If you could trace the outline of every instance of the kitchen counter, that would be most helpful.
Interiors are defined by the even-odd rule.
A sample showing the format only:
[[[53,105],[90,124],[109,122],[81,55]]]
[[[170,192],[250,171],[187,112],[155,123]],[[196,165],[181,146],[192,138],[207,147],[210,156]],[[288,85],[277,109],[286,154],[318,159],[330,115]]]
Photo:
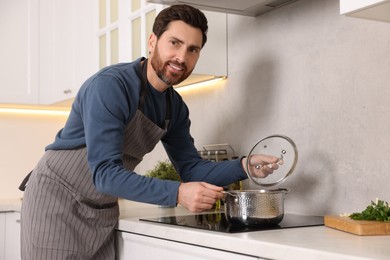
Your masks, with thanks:
[[[120,200],[121,213],[117,230],[152,237],[220,250],[258,257],[273,259],[347,259],[351,260],[374,259],[390,259],[390,236],[359,236],[336,230],[324,226],[248,232],[229,234],[225,233],[170,225],[139,221],[139,218],[151,218],[155,217],[187,215],[193,214],[181,206],[174,208],[163,208],[152,205]],[[0,199],[0,212],[6,212],[13,211],[20,212],[21,204],[21,199]]]
[[[121,214],[117,230],[182,243],[253,256],[272,259],[382,259],[390,259],[390,236],[359,236],[336,230],[323,226],[248,232],[231,234],[205,230],[139,221],[140,218],[186,215],[193,214],[182,207],[170,208],[161,208],[157,206],[120,200]]]
[[[20,198],[16,198],[14,199],[0,199],[0,212],[11,212],[13,211],[20,212],[21,210],[22,199]]]

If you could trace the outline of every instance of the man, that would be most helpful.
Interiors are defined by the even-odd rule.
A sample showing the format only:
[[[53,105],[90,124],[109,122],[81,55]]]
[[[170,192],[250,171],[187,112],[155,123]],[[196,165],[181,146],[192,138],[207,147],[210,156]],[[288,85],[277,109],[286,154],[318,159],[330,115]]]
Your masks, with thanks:
[[[206,42],[207,20],[201,11],[185,5],[176,5],[163,10],[156,18],[148,44],[149,52],[149,59],[140,58],[134,62],[114,65],[101,70],[86,81],[81,88],[72,106],[72,110],[64,127],[57,135],[54,143],[46,147],[46,152],[30,176],[26,189],[22,207],[22,259],[114,259],[114,228],[117,222],[119,213],[117,197],[141,202],[174,206],[179,204],[194,212],[200,212],[211,208],[215,202],[223,197],[223,186],[247,177],[243,167],[246,163],[246,159],[215,163],[203,160],[199,157],[190,133],[189,111],[181,97],[171,86],[179,83],[190,75],[196,64],[202,48]],[[151,151],[160,140],[174,166],[180,174],[182,182],[168,181],[145,177],[135,173],[134,169],[145,154]],[[278,167],[277,158],[258,155],[251,158],[251,165],[258,176],[265,177]]]

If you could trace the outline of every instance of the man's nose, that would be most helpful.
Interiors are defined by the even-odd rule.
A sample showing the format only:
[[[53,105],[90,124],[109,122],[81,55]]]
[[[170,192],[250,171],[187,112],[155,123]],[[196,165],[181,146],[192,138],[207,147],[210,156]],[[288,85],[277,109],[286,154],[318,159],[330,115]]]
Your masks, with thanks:
[[[180,63],[185,63],[188,53],[186,49],[187,48],[181,48],[177,51],[176,56],[176,61]]]

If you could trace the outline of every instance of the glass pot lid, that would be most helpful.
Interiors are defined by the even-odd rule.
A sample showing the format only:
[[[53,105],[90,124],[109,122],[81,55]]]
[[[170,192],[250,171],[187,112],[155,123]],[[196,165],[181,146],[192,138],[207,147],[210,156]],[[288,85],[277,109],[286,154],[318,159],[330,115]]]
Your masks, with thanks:
[[[273,186],[279,184],[285,180],[294,170],[297,163],[298,157],[298,153],[297,148],[293,140],[286,136],[282,135],[272,135],[258,141],[255,145],[251,150],[247,158],[247,166],[246,164],[247,171],[246,171],[249,178],[252,182],[263,187],[268,187]],[[273,171],[273,173],[264,178],[254,177],[255,176],[252,171],[256,171],[256,165],[251,164],[251,157],[256,154],[269,155],[274,156],[280,158],[279,167],[278,169]]]

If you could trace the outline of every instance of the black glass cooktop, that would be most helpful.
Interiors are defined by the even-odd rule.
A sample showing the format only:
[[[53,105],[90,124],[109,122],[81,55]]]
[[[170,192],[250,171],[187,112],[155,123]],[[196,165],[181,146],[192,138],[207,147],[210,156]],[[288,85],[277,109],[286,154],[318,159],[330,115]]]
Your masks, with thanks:
[[[307,216],[291,214],[285,214],[283,220],[277,225],[248,226],[240,225],[230,223],[223,213],[210,213],[208,214],[189,215],[181,216],[176,216],[153,218],[142,218],[141,221],[145,221],[164,224],[194,228],[229,233],[270,230],[314,226],[320,226],[324,225],[323,216]]]

